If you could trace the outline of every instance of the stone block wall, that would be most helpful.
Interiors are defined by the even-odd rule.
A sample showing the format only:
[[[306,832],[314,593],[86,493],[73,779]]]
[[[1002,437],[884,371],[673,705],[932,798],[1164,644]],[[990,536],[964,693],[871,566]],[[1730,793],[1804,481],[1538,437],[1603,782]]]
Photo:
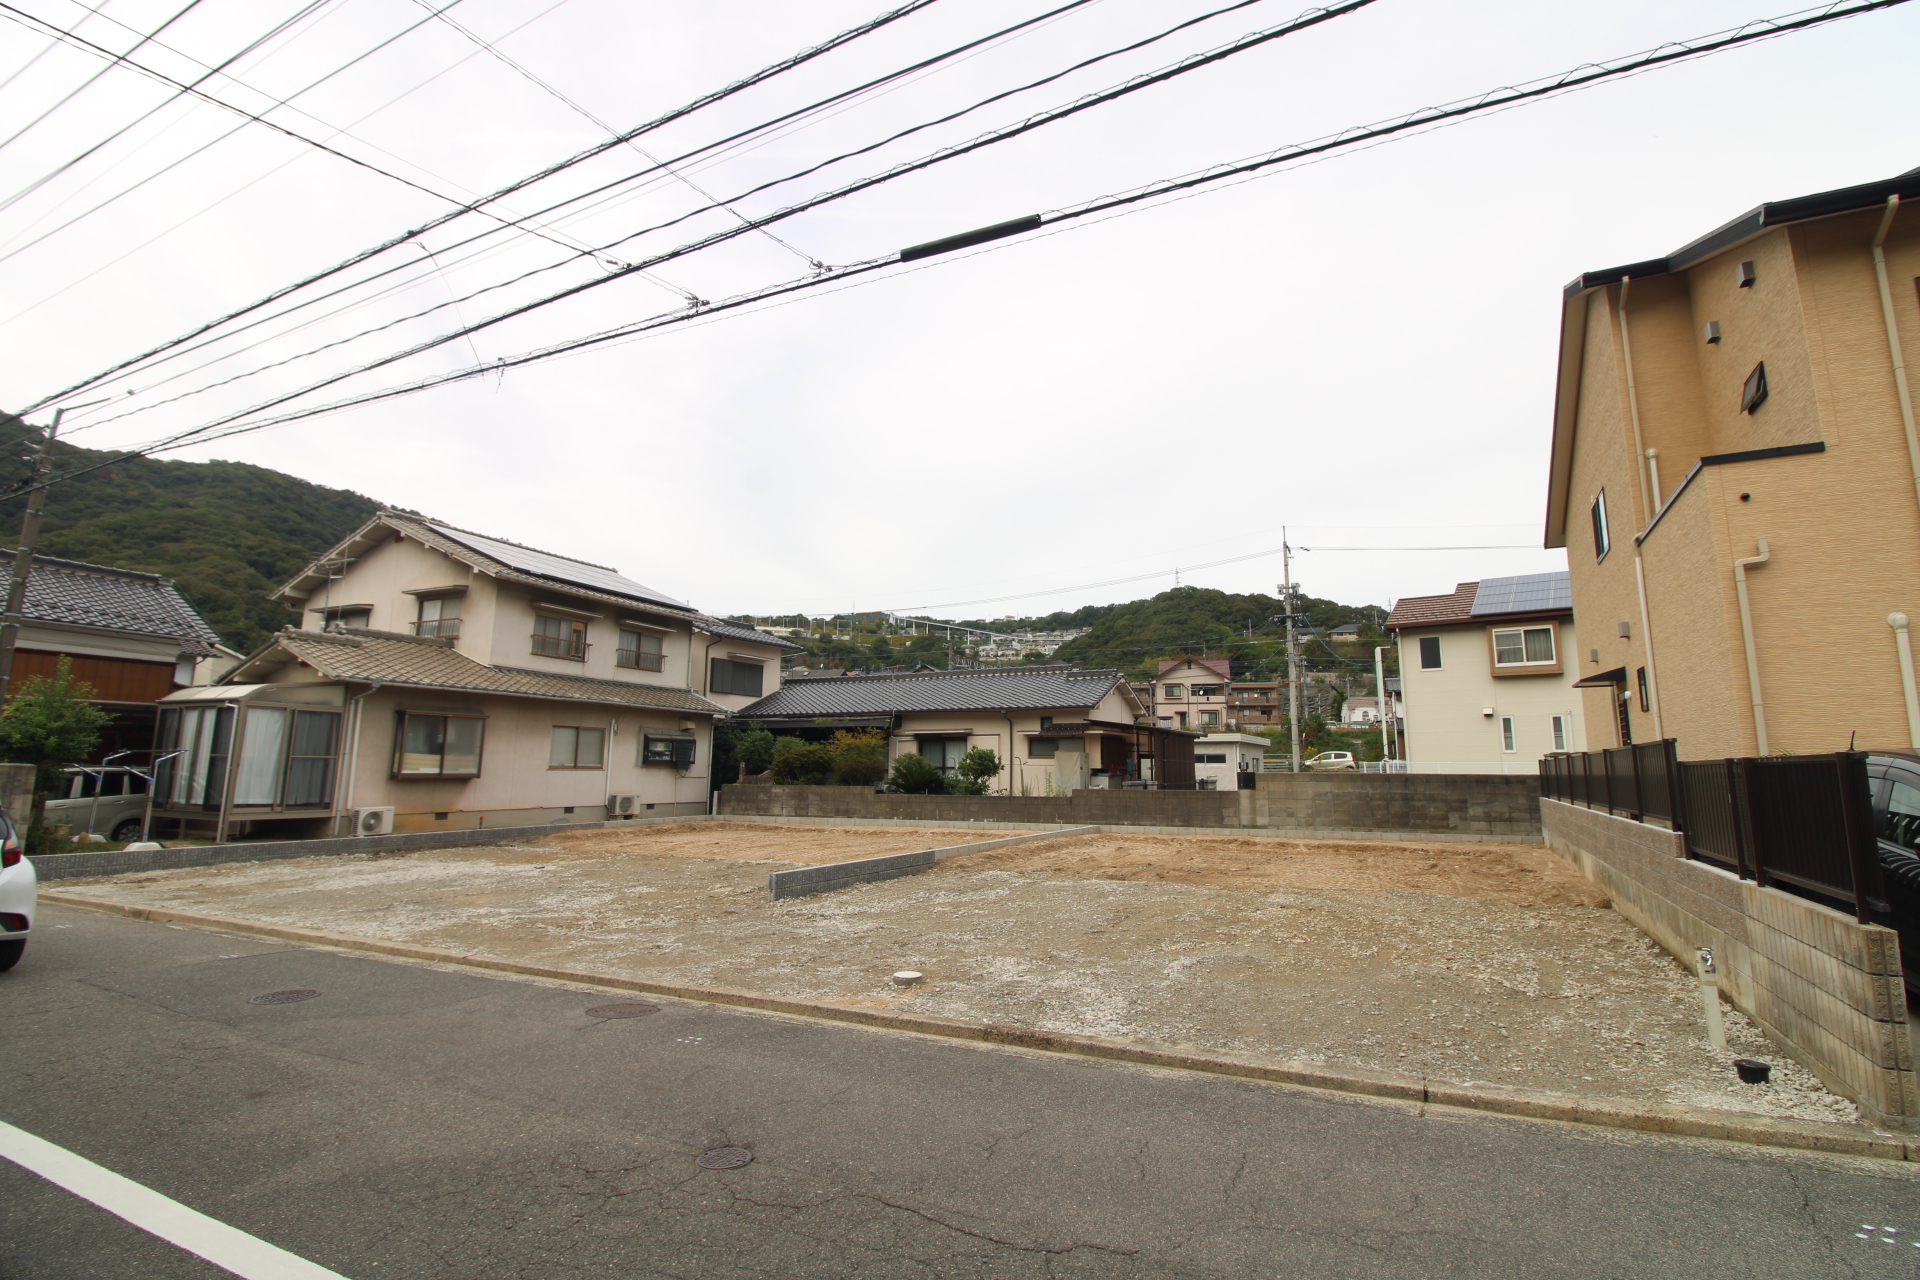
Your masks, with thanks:
[[[1540,801],[1546,841],[1609,892],[1617,910],[1692,970],[1699,946],[1713,947],[1725,998],[1751,1017],[1791,1056],[1885,1127],[1920,1128],[1920,1092],[1917,1088],[1897,934],[1795,895],[1740,880],[1733,873],[1687,858],[1682,834],[1556,800]]]
[[[1462,840],[1540,840],[1538,782],[1532,776],[1464,775],[1293,774],[1260,773],[1255,789],[1239,791],[1076,790],[1070,797],[892,795],[851,787],[742,784],[722,787],[716,813],[726,815],[1191,828],[1248,828],[1330,835],[1443,835]]]

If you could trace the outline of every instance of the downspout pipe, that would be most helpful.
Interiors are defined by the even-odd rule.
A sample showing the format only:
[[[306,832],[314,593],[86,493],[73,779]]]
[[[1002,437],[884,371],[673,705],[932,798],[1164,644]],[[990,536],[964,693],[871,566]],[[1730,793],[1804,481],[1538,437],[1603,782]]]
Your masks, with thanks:
[[[343,799],[336,807],[335,820],[335,832],[339,834],[339,816],[352,810],[364,712],[363,701],[384,686],[382,681],[374,681],[363,693],[352,698],[349,703],[350,739],[344,783],[339,792]]]
[[[1920,748],[1920,693],[1916,689],[1916,680],[1910,633],[1910,618],[1905,612],[1892,612],[1887,617],[1887,622],[1894,632],[1909,732],[1909,745]]]
[[[1909,457],[1916,498],[1920,500],[1920,431],[1916,430],[1915,412],[1902,347],[1899,336],[1883,246],[1900,206],[1900,198],[1897,194],[1889,197],[1887,207],[1872,243],[1872,257],[1890,354],[1895,385]]]
[[[1735,559],[1733,567],[1745,652],[1758,756],[1769,756],[1769,745],[1746,576],[1748,568],[1768,562],[1770,555],[1767,540],[1763,537],[1757,540],[1758,552],[1757,556]]]
[[[1640,463],[1639,477],[1643,487],[1642,505],[1647,511],[1641,526],[1644,530],[1661,509],[1656,449],[1644,447],[1637,397],[1637,387],[1632,359],[1626,304],[1631,277],[1621,282],[1619,324],[1630,414],[1633,430],[1635,450]],[[1654,719],[1656,739],[1665,738],[1658,694],[1653,637],[1648,606],[1641,544],[1636,538],[1634,549],[1634,566],[1648,681],[1648,698]]]
[[[1006,770],[1007,780],[1006,794],[1014,795],[1014,780],[1016,768],[1014,753],[1015,741],[1015,726],[1010,712],[1003,710],[1002,714],[1008,725]]]

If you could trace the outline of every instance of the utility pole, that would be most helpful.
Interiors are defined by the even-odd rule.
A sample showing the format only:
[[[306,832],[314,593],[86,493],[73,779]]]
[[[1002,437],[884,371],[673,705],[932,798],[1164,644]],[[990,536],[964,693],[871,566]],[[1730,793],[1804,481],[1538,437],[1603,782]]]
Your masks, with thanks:
[[[52,423],[41,435],[35,459],[33,478],[21,527],[12,575],[7,594],[4,615],[0,615],[0,708],[5,705],[22,617],[32,558],[37,539],[47,492],[46,478],[52,462],[51,449],[66,408],[56,408],[53,414]],[[102,400],[71,407],[76,409],[107,402]]]
[[[1374,657],[1379,720],[1380,718],[1383,760],[1391,758],[1388,737],[1388,725],[1391,718],[1391,703],[1384,684],[1383,646],[1375,646]]]
[[[1290,547],[1287,543],[1286,529],[1283,525],[1283,595],[1286,624],[1286,646],[1289,692],[1289,710],[1291,741],[1291,771],[1297,774],[1301,769],[1300,691],[1299,687],[1293,588],[1290,569]]]

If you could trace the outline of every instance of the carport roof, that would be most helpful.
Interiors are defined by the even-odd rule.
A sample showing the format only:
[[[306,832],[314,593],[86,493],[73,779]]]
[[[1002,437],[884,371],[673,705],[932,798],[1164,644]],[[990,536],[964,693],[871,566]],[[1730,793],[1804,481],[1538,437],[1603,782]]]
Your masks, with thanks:
[[[826,677],[804,677],[786,681],[781,689],[734,713],[740,719],[806,719],[815,717],[887,715],[914,712],[1019,710],[1094,707],[1124,680],[1117,670],[1078,670],[1066,666],[1043,669],[1002,668]]]

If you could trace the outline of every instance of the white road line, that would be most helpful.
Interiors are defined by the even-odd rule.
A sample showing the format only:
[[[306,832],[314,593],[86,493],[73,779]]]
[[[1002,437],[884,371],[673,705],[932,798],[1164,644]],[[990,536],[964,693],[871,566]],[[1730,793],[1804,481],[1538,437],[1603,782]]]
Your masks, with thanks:
[[[0,1121],[0,1156],[13,1162],[146,1231],[247,1280],[346,1280],[338,1274],[214,1219],[64,1149]]]

